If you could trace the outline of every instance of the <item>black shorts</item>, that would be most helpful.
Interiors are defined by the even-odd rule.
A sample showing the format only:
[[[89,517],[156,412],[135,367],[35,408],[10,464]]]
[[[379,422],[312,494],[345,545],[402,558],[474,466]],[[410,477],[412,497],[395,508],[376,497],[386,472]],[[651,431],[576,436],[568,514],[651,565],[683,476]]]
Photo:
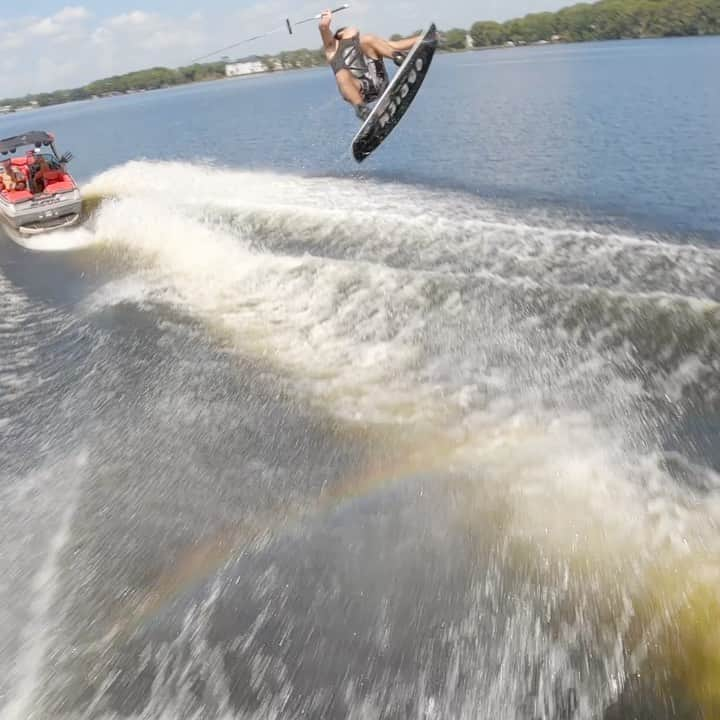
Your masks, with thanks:
[[[387,87],[389,82],[385,66],[382,59],[367,59],[368,67],[368,73],[359,80],[361,85],[360,90],[364,103],[371,103],[378,99]]]

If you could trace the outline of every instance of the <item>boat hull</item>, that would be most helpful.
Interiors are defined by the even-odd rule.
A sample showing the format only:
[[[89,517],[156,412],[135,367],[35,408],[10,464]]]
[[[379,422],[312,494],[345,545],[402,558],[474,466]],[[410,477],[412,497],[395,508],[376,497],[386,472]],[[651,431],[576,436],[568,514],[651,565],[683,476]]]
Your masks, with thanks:
[[[79,190],[76,188],[67,192],[39,195],[22,202],[10,202],[0,194],[0,220],[12,230],[25,235],[34,235],[68,227],[79,222],[82,208],[82,200]]]

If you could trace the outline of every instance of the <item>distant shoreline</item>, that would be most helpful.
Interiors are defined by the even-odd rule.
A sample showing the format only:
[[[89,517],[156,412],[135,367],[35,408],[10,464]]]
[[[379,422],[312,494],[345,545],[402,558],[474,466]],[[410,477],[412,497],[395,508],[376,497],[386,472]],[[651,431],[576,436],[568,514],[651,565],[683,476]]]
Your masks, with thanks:
[[[12,102],[8,100],[0,100],[0,117],[22,114],[46,108],[83,102],[92,102],[113,97],[144,94],[143,93],[222,81],[245,80],[281,74],[323,69],[328,64],[323,60],[304,67],[276,67],[234,76],[216,75],[144,88],[133,88],[122,91],[116,90],[85,97],[47,102],[40,104],[35,98],[62,93],[68,93],[74,91],[56,91],[52,93],[41,93],[27,96],[27,105],[15,107],[5,110],[2,104]],[[704,35],[676,35],[665,37],[653,36],[582,40],[560,40],[508,43],[497,45],[473,46],[461,48],[440,48],[437,53],[451,55],[473,52],[504,50],[508,51],[526,48],[540,48],[555,47],[559,45],[585,45],[593,43],[663,40],[720,37],[714,33]],[[116,78],[111,78],[93,82],[89,86],[110,81]],[[277,62],[278,56],[264,56],[270,62]],[[139,75],[150,71],[138,71],[127,75]],[[314,51],[301,50],[295,52],[310,53]]]
[[[102,100],[107,100],[116,97],[124,97],[158,92],[206,84],[236,81],[246,81],[290,73],[299,73],[324,69],[322,64],[309,67],[297,68],[288,68],[280,70],[257,72],[239,76],[231,76],[213,77],[165,86],[145,89],[111,93],[73,100],[29,107],[21,107],[9,112],[0,112],[0,118],[9,117],[20,114],[25,114],[50,108],[83,103],[92,103]]]

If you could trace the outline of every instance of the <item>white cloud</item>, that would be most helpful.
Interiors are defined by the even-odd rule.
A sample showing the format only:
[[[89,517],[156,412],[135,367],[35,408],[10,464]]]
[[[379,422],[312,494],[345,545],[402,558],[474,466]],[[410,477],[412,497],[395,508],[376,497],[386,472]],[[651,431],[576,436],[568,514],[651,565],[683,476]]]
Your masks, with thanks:
[[[57,35],[65,31],[70,26],[89,17],[89,13],[83,6],[67,6],[52,16],[41,19],[35,22],[31,21],[25,31],[32,35],[42,37],[49,37]]]
[[[0,73],[7,73],[14,72],[18,64],[18,58],[11,55],[6,55],[0,58]]]
[[[61,26],[54,22],[53,18],[46,18],[30,26],[27,30],[30,34],[38,36],[48,36],[58,34],[61,30]]]
[[[6,35],[0,35],[0,46],[6,54],[9,51],[14,51],[23,48],[26,44],[26,39],[15,33],[9,33]]]
[[[107,23],[112,27],[135,27],[145,24],[151,20],[153,16],[140,10],[136,10],[113,17]],[[160,17],[156,15],[155,18]]]
[[[92,42],[104,46],[107,53],[116,51],[121,55],[121,47],[129,54],[131,50],[134,56],[143,57],[153,64],[168,64],[189,62],[189,55],[183,58],[179,55],[166,55],[166,52],[174,49],[186,53],[191,52],[187,49],[199,46],[207,39],[202,16],[194,13],[189,17],[180,19],[168,18],[156,13],[148,13],[138,10],[112,17],[92,33]],[[138,33],[138,28],[142,28],[142,32]]]
[[[55,22],[64,23],[76,20],[83,20],[90,17],[90,14],[86,8],[82,6],[67,6],[54,15]]]
[[[95,18],[82,6],[67,6],[54,15],[43,18],[27,17],[13,23],[12,28],[0,27],[0,47],[15,53],[27,47],[28,35],[42,39],[34,51],[24,56],[22,63],[14,63],[14,72],[0,74],[0,98],[79,86],[103,77],[157,65],[173,67],[187,63],[209,44],[211,22],[198,13],[185,17],[174,18],[138,10],[133,10],[102,20]]]

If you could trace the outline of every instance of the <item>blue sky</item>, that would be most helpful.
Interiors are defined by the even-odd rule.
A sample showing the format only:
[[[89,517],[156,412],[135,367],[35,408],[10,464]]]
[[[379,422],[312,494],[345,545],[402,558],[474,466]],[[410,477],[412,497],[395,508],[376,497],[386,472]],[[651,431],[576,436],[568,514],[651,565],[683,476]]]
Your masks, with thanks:
[[[317,0],[207,0],[156,0],[142,2],[138,0],[64,0],[35,0],[31,3],[4,2],[0,18],[0,98],[76,86],[106,76],[157,65],[172,67],[189,63],[193,58],[220,47],[275,27],[286,17],[301,19],[318,13],[325,5]],[[353,24],[368,32],[388,35],[394,32],[410,32],[434,20],[440,28],[465,27],[480,19],[505,19],[531,12],[558,9],[574,0],[454,0],[447,2],[422,0],[347,0],[352,7],[342,14],[342,24]],[[291,37],[280,34],[239,47],[238,54],[274,52],[284,49],[320,46],[316,26],[309,22]],[[32,51],[26,53],[29,41]]]

